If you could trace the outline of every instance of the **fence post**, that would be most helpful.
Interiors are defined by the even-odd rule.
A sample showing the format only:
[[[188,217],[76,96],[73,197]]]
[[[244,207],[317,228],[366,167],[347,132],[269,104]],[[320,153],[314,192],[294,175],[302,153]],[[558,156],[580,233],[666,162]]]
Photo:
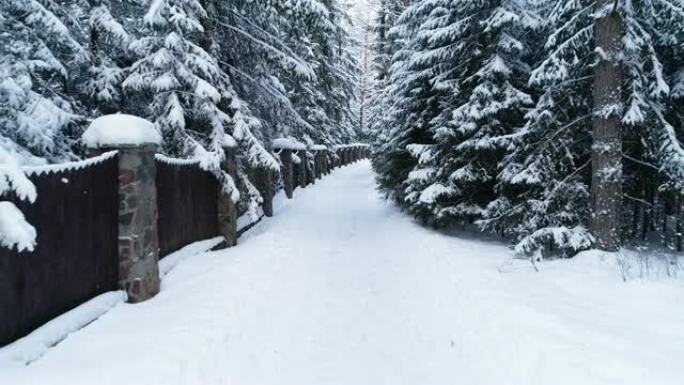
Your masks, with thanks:
[[[300,162],[298,168],[299,175],[298,178],[299,184],[301,188],[305,188],[307,186],[307,182],[306,161],[306,150],[299,150],[297,153],[298,158],[299,156]]]
[[[219,186],[218,203],[218,222],[220,235],[223,235],[228,246],[234,246],[238,244],[237,223],[237,208],[229,193],[225,192],[221,186]],[[235,147],[224,147],[225,159],[221,166],[224,171],[232,177],[237,189],[237,161],[235,151]]]
[[[315,173],[315,178],[317,179],[321,179],[322,177],[322,173],[323,169],[322,166],[321,151],[319,150],[315,150],[313,151],[314,155]]]
[[[315,157],[312,153],[307,150],[305,154],[307,154],[305,156],[306,162],[307,184],[315,184],[316,176],[316,166]],[[311,166],[311,168],[308,167]]]
[[[273,171],[267,168],[259,167],[254,170],[255,178],[255,185],[258,190],[262,196],[263,200],[263,210],[266,217],[273,217]]]
[[[280,159],[283,166],[282,171],[282,175],[284,190],[288,199],[292,199],[293,197],[294,184],[293,175],[293,171],[292,150],[288,149],[281,149],[280,155]]]
[[[329,175],[331,173],[330,164],[330,158],[329,154],[331,153],[327,149],[323,151],[323,166],[325,175]]]
[[[157,217],[156,165],[155,154],[161,142],[161,137],[152,123],[140,118],[128,115],[107,115],[94,120],[82,137],[83,143],[87,146],[89,155],[93,156],[108,150],[118,150],[118,175],[119,184],[118,198],[119,202],[118,239],[119,269],[118,280],[120,288],[126,291],[130,303],[142,302],[156,295],[160,288],[159,270],[158,266],[159,248],[157,225]],[[131,130],[121,130],[127,127]]]

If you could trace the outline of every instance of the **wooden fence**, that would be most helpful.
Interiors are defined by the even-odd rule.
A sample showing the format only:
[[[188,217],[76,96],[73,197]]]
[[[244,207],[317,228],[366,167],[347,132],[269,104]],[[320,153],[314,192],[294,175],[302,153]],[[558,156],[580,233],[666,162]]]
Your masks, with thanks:
[[[219,185],[215,177],[207,171],[201,169],[197,163],[174,163],[158,158],[156,163],[156,174],[158,217],[159,254],[161,258],[178,249],[190,243],[219,235],[217,209]]]
[[[61,170],[46,170],[40,174],[29,175],[36,188],[39,196],[34,204],[7,197],[17,205],[37,231],[37,246],[33,252],[18,252],[0,247],[0,346],[22,336],[49,320],[99,294],[118,289],[118,215],[117,180],[118,172],[116,156],[111,156],[95,164],[84,162],[73,164]]]
[[[20,338],[47,321],[102,293],[124,288],[129,294],[129,299],[143,300],[158,291],[158,282],[143,282],[158,275],[157,260],[190,243],[224,234],[226,225],[232,226],[232,233],[242,233],[253,224],[242,225],[234,218],[222,224],[221,206],[226,204],[226,197],[220,192],[219,183],[212,174],[200,168],[197,162],[169,158],[149,152],[122,147],[119,152],[92,152],[97,157],[84,161],[27,170],[37,189],[38,199],[33,205],[10,196],[1,198],[14,202],[38,232],[37,248],[31,252],[17,252],[0,247],[0,347]],[[284,169],[290,166],[291,188],[304,187],[329,172],[332,166],[342,166],[370,155],[366,146],[343,146],[335,149],[303,150],[285,157],[290,163],[282,163]],[[272,197],[284,182],[269,170],[253,169],[250,173],[251,182],[260,189],[265,202],[258,211],[268,216],[272,215]],[[150,250],[158,250],[158,254],[142,263],[135,253],[146,253]],[[123,232],[141,240],[144,244],[131,243]],[[131,279],[141,269],[150,269],[150,259],[154,269]],[[134,187],[150,182],[153,175],[152,189]],[[141,285],[151,285],[152,289],[141,289]],[[145,213],[145,221],[135,217]],[[145,209],[136,211],[142,205],[147,205]],[[233,206],[234,217],[238,214]],[[143,202],[152,202],[155,207]]]

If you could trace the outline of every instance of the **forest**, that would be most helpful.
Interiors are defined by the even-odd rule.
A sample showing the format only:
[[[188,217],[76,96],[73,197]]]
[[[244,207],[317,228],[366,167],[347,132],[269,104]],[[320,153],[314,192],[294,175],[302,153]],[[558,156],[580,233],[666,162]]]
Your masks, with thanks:
[[[242,190],[240,205],[247,206],[259,200],[259,194],[245,176],[245,167],[266,167],[278,171],[279,165],[269,149],[272,138],[293,137],[307,144],[331,145],[353,141],[356,137],[357,117],[356,97],[358,70],[355,44],[348,31],[351,21],[339,0],[241,0],[233,1],[211,0],[1,0],[0,5],[0,116],[0,195],[13,191],[25,199],[35,200],[35,190],[15,166],[65,162],[85,158],[85,150],[79,138],[94,117],[114,113],[136,115],[155,123],[164,138],[162,152],[171,156],[202,159],[203,167],[212,171],[229,186],[238,185]],[[15,232],[22,233],[21,214],[7,202],[1,202],[0,244],[23,249],[31,247],[31,242],[22,242]],[[224,146],[236,144],[241,166],[236,184],[218,166],[225,156]]]
[[[16,166],[80,160],[86,155],[79,138],[92,119],[112,112],[136,115],[154,122],[164,137],[163,154],[185,158],[198,158],[229,187],[240,186],[241,206],[253,205],[260,198],[243,171],[250,167],[280,168],[269,146],[274,138],[290,137],[308,144],[336,145],[359,140],[374,144],[373,166],[381,193],[426,225],[439,228],[472,228],[510,240],[519,254],[541,257],[571,256],[584,249],[655,246],[682,251],[684,172],[684,3],[680,0],[384,0],[372,1],[359,21],[351,18],[354,2],[338,0],[67,0],[1,0],[0,9],[0,71],[0,193],[12,191],[27,200],[35,200],[35,192]],[[219,170],[226,144],[236,144],[241,167],[235,182]],[[20,218],[21,212],[1,201],[4,217]],[[6,237],[1,239],[4,246],[31,246]]]
[[[374,164],[383,193],[426,224],[437,227],[470,226],[513,240],[518,254],[537,256],[570,256],[591,247],[614,251],[623,246],[659,245],[682,251],[684,172],[684,3],[680,0],[577,0],[421,1],[383,0],[377,17],[372,101],[367,107],[371,121],[367,130],[375,135],[376,154]]]

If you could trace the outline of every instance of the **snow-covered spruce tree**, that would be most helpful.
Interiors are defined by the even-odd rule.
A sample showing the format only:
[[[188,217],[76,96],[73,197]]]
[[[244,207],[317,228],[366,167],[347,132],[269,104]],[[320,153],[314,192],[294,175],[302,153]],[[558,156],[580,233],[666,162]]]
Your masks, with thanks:
[[[326,144],[344,143],[355,140],[358,123],[358,113],[352,107],[357,96],[355,90],[359,75],[357,58],[353,57],[353,48],[358,42],[353,41],[348,32],[351,28],[351,22],[341,2],[337,0],[324,0],[320,1],[304,1],[306,15],[300,23],[299,33],[289,35],[290,40],[300,39],[307,42],[305,47],[294,45],[301,52],[299,56],[307,59],[314,71],[314,77],[305,88],[288,82],[292,91],[293,103],[301,116],[307,117],[308,125],[294,131],[296,135],[308,141]],[[290,25],[297,25],[294,21]]]
[[[123,111],[127,111],[132,108],[123,97],[123,82],[126,78],[131,65],[135,59],[129,49],[129,45],[136,40],[135,32],[143,26],[140,20],[145,10],[142,0],[123,1],[119,0],[90,0],[89,4],[86,35],[92,59],[81,85],[83,96],[83,102],[94,116]]]
[[[396,57],[406,56],[402,68],[393,66],[393,75],[399,82],[399,95],[387,95],[398,101],[391,126],[395,133],[381,151],[384,157],[394,154],[395,158],[388,161],[387,173],[382,170],[382,157],[378,169],[387,179],[412,213],[426,221],[438,225],[464,224],[478,218],[482,210],[494,197],[495,180],[504,151],[494,138],[510,133],[522,121],[525,106],[532,102],[525,89],[528,68],[524,61],[525,45],[517,38],[539,21],[516,1],[448,1],[433,0],[418,3],[407,10],[400,19],[416,18],[415,27],[409,33],[410,39]],[[405,160],[401,170],[401,150]]]
[[[57,2],[45,0],[1,0],[0,5],[0,39],[3,43],[0,47],[0,139],[13,142],[22,149],[50,161],[59,161],[75,158],[73,147],[78,135],[78,126],[83,117],[75,100],[72,72],[88,60],[88,53],[79,40],[77,22],[69,14],[74,2]]]
[[[237,93],[250,107],[254,115],[259,118],[263,126],[258,134],[261,140],[268,142],[270,138],[286,135],[289,131],[309,124],[294,106],[291,84],[300,85],[304,89],[308,89],[311,80],[315,77],[312,66],[305,58],[298,56],[302,52],[308,52],[308,45],[300,50],[293,45],[300,40],[302,24],[309,12],[309,2],[299,1],[295,2],[275,1],[264,2],[242,1],[229,2],[213,1],[214,27],[218,43],[213,54],[218,58],[220,66],[231,78]]]
[[[147,27],[140,38],[129,44],[139,59],[131,66],[130,72],[123,83],[129,97],[133,98],[140,109],[138,115],[144,116],[155,122],[161,129],[164,139],[165,151],[173,154],[187,156],[195,155],[213,144],[215,152],[219,150],[224,131],[223,125],[229,122],[229,117],[216,106],[221,100],[222,74],[214,58],[197,44],[197,37],[205,31],[200,21],[207,13],[197,1],[155,0],[150,5],[143,19]],[[208,131],[206,125],[211,127]]]
[[[373,162],[380,190],[388,197],[404,207],[407,194],[405,182],[418,163],[414,156],[427,150],[434,142],[429,131],[429,123],[437,114],[434,91],[431,86],[431,73],[424,71],[422,65],[413,61],[424,42],[416,37],[422,23],[426,21],[433,10],[437,7],[434,1],[418,2],[407,8],[399,17],[389,32],[389,38],[396,42],[398,49],[393,55],[387,76],[387,84],[383,91],[381,103],[385,109],[380,116],[375,117],[374,127],[377,131],[376,152]],[[429,157],[424,161],[429,162],[435,158]],[[428,168],[424,173],[432,176]],[[429,219],[428,214],[422,219]]]
[[[367,97],[367,106],[363,106],[367,111],[367,119],[368,132],[375,148],[385,143],[387,127],[385,123],[387,111],[391,102],[388,93],[390,86],[390,70],[393,56],[400,48],[400,42],[389,32],[396,24],[399,17],[405,8],[403,0],[380,0],[377,15],[371,27],[373,33],[371,46],[372,52],[372,59],[370,67],[371,77],[371,84],[367,85],[369,93]]]
[[[485,226],[515,235],[518,240],[517,249],[520,253],[557,252],[567,255],[590,246],[594,240],[589,232],[592,140],[590,124],[594,105],[593,96],[592,67],[597,61],[594,51],[594,22],[599,10],[595,1],[555,1],[546,11],[547,24],[543,33],[548,36],[543,53],[531,76],[531,82],[541,93],[536,107],[527,116],[527,123],[522,129],[503,139],[513,151],[505,161],[506,166],[500,177],[500,189],[507,193],[487,209]],[[646,1],[626,0],[613,3],[623,22],[622,54],[624,107],[618,106],[624,130],[623,181],[626,201],[631,202],[632,210],[623,202],[623,215],[636,223],[643,221],[642,230],[652,226],[653,191],[663,180],[672,186],[680,185],[682,150],[675,127],[670,120],[675,119],[677,107],[672,102],[677,96],[672,91],[678,67],[671,58],[681,57],[681,29],[674,26],[682,24],[682,4],[666,0]],[[638,208],[642,211],[639,219]]]
[[[139,39],[131,43],[130,48],[140,57],[131,67],[130,72],[123,84],[128,94],[145,107],[139,114],[148,117],[159,125],[165,138],[165,151],[182,156],[197,156],[216,164],[224,157],[222,146],[228,140],[226,132],[238,126],[234,139],[244,144],[243,148],[251,159],[259,159],[260,154],[264,156],[263,163],[271,163],[270,155],[264,154],[263,148],[253,137],[250,128],[258,127],[258,123],[250,120],[248,107],[239,100],[228,77],[219,66],[215,57],[207,51],[213,49],[214,39],[204,28],[207,12],[198,1],[164,0],[154,0],[144,17],[147,29]]]
[[[524,37],[539,21],[535,14],[526,9],[521,0],[497,0],[493,1],[462,1],[454,3],[448,12],[427,25],[424,33],[429,37],[431,44],[421,59],[430,65],[434,74],[433,87],[448,94],[440,101],[440,113],[430,124],[436,143],[438,163],[433,184],[423,189],[415,204],[430,206],[437,223],[445,225],[466,224],[479,219],[484,208],[496,198],[495,184],[506,149],[496,138],[512,133],[521,124],[527,107],[533,103],[526,89],[529,67],[525,60],[528,49]]]
[[[274,137],[292,135],[308,142],[330,143],[332,137],[331,130],[340,130],[340,122],[331,123],[323,104],[335,99],[337,94],[344,94],[336,84],[324,80],[326,66],[320,64],[332,62],[318,51],[328,46],[343,47],[348,43],[341,41],[335,42],[335,32],[344,32],[340,36],[344,41],[346,32],[338,29],[336,22],[330,18],[336,15],[327,5],[315,0],[302,0],[294,1],[272,0],[264,2],[243,1],[227,2],[216,1],[214,7],[216,11],[215,28],[222,44],[217,54],[221,68],[230,75],[237,93],[250,107],[263,124],[260,138],[267,142]],[[339,51],[325,50],[335,54]]]

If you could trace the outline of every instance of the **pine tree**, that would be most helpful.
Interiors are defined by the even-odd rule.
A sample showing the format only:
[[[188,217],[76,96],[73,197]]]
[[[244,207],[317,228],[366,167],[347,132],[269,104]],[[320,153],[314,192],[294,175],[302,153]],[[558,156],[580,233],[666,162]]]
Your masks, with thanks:
[[[123,2],[119,0],[91,0],[88,19],[86,23],[88,27],[87,33],[92,60],[87,72],[87,78],[82,82],[83,103],[91,109],[93,115],[108,114],[131,109],[124,97],[123,83],[135,59],[129,49],[130,44],[137,39],[131,31],[139,30],[143,24],[136,20],[144,14],[144,9],[138,0]],[[132,14],[139,17],[126,17]]]
[[[486,226],[515,236],[518,240],[517,249],[520,253],[534,254],[540,252],[572,254],[593,244],[594,238],[587,229],[592,214],[590,196],[592,186],[591,161],[592,139],[590,122],[593,115],[592,68],[603,52],[594,53],[594,21],[599,9],[594,1],[555,1],[544,14],[547,23],[542,33],[548,37],[531,77],[531,84],[537,88],[539,95],[536,107],[527,114],[525,126],[508,137],[502,138],[513,151],[504,161],[505,167],[500,176],[499,189],[505,193],[486,212]],[[621,54],[624,77],[622,84],[624,104],[614,105],[615,113],[619,113],[624,127],[624,158],[622,182],[626,196],[634,207],[630,213],[626,204],[622,205],[621,219],[629,217],[636,225],[639,209],[643,221],[650,221],[652,203],[645,206],[641,203],[652,201],[659,184],[677,185],[682,177],[677,170],[683,153],[674,128],[670,120],[677,114],[668,115],[665,111],[677,110],[671,102],[671,87],[665,79],[676,79],[677,66],[667,68],[662,61],[679,56],[682,48],[675,43],[682,32],[674,26],[681,22],[682,5],[666,1],[613,1],[624,23],[623,48]],[[647,226],[640,225],[643,234]]]
[[[399,51],[401,45],[397,34],[392,34],[391,29],[395,26],[400,15],[404,9],[404,2],[400,0],[381,0],[376,19],[372,27],[373,35],[373,40],[371,45],[372,51],[371,73],[373,77],[369,89],[368,104],[367,109],[369,133],[375,146],[379,147],[386,142],[387,135],[386,112],[391,104],[388,92],[391,85],[390,74],[392,59],[395,53]]]
[[[447,25],[433,25],[434,40],[441,43],[425,56],[436,61],[440,75],[434,80],[434,87],[441,90],[448,90],[450,95],[443,101],[440,115],[432,122],[434,135],[441,155],[436,173],[436,183],[445,187],[432,199],[433,209],[440,222],[464,224],[479,219],[486,206],[496,199],[495,184],[506,149],[497,138],[510,134],[521,125],[526,109],[533,101],[525,86],[530,71],[525,56],[529,51],[523,38],[527,32],[538,24],[538,18],[523,7],[523,3],[517,0],[505,1],[462,1],[454,7]],[[456,65],[443,64],[438,60],[453,61]]]
[[[68,11],[71,2],[57,2],[41,0],[3,0],[0,4],[0,36],[4,42],[0,48],[0,138],[16,143],[21,149],[51,161],[57,161],[76,158],[74,149],[78,134],[77,129],[83,118],[76,103],[71,72],[88,60],[88,53],[79,40],[78,31],[74,29]]]
[[[406,198],[412,199],[418,194],[411,191],[406,191],[405,183],[418,162],[415,156],[427,149],[426,147],[434,143],[428,129],[428,123],[436,114],[435,105],[430,101],[434,93],[431,87],[429,74],[422,71],[421,62],[414,62],[414,57],[424,42],[417,39],[419,28],[424,20],[436,6],[433,0],[414,4],[406,9],[399,17],[387,36],[397,44],[398,50],[394,52],[387,76],[387,85],[382,91],[382,98],[379,104],[385,109],[374,124],[377,131],[376,149],[377,155],[372,162],[377,174],[377,180],[381,191],[388,197],[405,207]],[[426,162],[435,159],[431,157]],[[431,173],[427,168],[425,173]],[[423,218],[428,219],[427,213]]]
[[[524,105],[531,103],[531,98],[524,89],[528,68],[523,59],[526,47],[517,37],[538,21],[515,1],[464,1],[454,2],[434,0],[415,4],[402,15],[401,20],[410,26],[406,35],[409,39],[396,57],[392,73],[398,83],[388,98],[397,100],[392,121],[387,122],[394,130],[382,152],[395,157],[377,161],[381,185],[385,184],[416,215],[433,224],[444,225],[469,222],[478,218],[482,210],[494,197],[494,184],[503,150],[494,138],[507,134],[522,121]]]

